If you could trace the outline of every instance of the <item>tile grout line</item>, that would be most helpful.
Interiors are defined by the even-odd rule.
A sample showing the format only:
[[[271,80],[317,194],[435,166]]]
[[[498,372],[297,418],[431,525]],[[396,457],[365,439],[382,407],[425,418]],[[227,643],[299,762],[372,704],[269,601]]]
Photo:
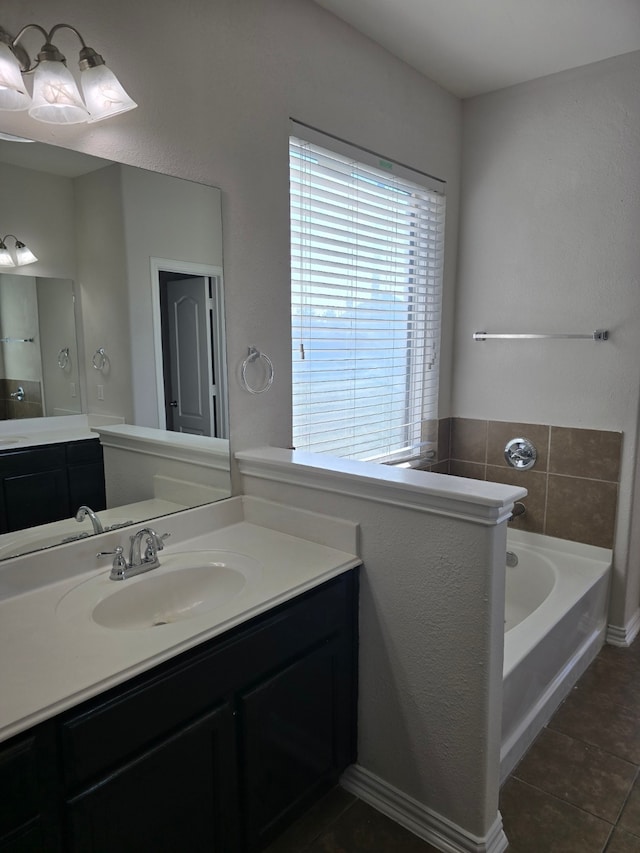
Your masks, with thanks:
[[[610,827],[612,831],[616,828],[617,824],[580,806],[540,787],[513,774],[510,778],[516,779],[519,783],[528,787],[542,794],[546,797],[549,797],[569,808],[574,809],[593,818]]]

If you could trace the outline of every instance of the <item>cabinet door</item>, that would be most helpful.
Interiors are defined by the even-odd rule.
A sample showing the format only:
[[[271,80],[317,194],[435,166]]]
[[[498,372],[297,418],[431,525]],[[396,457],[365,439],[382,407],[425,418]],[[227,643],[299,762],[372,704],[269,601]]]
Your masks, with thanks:
[[[37,448],[0,454],[0,478],[3,497],[0,503],[4,505],[4,516],[0,521],[0,532],[9,532],[62,519],[69,515],[68,489],[66,459],[64,445],[54,445],[44,448]]]
[[[98,440],[87,440],[67,444],[67,456],[69,487],[70,510],[73,515],[81,505],[88,505],[95,511],[106,509],[105,481],[102,448]]]
[[[239,698],[240,751],[242,755],[241,800],[246,846],[249,851],[260,850],[336,780],[353,757],[350,739],[351,726],[350,679],[345,680],[344,673],[350,662],[350,653],[344,639],[336,638],[310,652]]]
[[[18,736],[0,746],[0,853],[53,853],[61,848],[57,824],[55,738],[52,724],[47,723],[31,730],[30,734]]]
[[[104,470],[102,462],[68,466],[69,500],[71,515],[75,514],[81,505],[87,505],[97,512],[106,509],[106,499]]]
[[[54,847],[51,839],[46,837],[41,822],[37,821],[32,825],[5,838],[0,840],[0,853],[44,853],[49,851],[58,850],[57,846]]]
[[[26,475],[5,478],[3,482],[7,520],[7,533],[29,527],[60,520],[69,516],[67,473],[65,468],[36,472]]]
[[[178,851],[224,853],[237,849],[237,828],[232,804],[236,796],[232,714],[229,706],[223,706],[201,717],[115,771],[69,801],[67,812],[67,842],[64,848],[75,853],[174,853]]]

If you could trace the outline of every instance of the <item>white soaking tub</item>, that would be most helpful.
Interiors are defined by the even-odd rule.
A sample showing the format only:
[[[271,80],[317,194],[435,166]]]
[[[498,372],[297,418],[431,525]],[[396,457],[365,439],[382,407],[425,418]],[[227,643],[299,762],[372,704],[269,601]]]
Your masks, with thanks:
[[[504,780],[602,646],[606,629],[609,583],[612,555],[610,550],[540,535],[509,530],[507,549],[518,556],[518,566],[506,568],[504,664],[503,669],[503,708],[501,754],[501,776]]]

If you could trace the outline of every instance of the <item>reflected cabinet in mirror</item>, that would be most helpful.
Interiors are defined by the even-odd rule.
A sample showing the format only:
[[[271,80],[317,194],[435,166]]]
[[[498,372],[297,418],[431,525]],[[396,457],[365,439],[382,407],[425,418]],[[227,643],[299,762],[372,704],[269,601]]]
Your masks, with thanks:
[[[0,258],[0,559],[24,553],[222,498],[230,495],[225,354],[221,211],[219,189],[37,143],[0,141],[0,236],[15,235]],[[37,259],[20,266],[13,249],[16,240],[27,245]],[[92,504],[98,519],[83,511],[75,518],[81,506]]]

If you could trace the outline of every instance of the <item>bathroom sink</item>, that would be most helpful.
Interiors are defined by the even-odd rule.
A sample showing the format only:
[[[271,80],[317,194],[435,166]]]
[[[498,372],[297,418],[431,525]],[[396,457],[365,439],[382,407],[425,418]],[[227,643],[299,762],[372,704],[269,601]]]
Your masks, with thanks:
[[[109,629],[136,630],[162,626],[198,617],[226,604],[241,593],[249,581],[260,575],[260,564],[254,559],[241,554],[216,550],[187,552],[165,556],[160,553],[161,567],[123,581],[112,581],[102,574],[74,587],[58,602],[57,613],[63,617],[89,613],[93,622]]]

